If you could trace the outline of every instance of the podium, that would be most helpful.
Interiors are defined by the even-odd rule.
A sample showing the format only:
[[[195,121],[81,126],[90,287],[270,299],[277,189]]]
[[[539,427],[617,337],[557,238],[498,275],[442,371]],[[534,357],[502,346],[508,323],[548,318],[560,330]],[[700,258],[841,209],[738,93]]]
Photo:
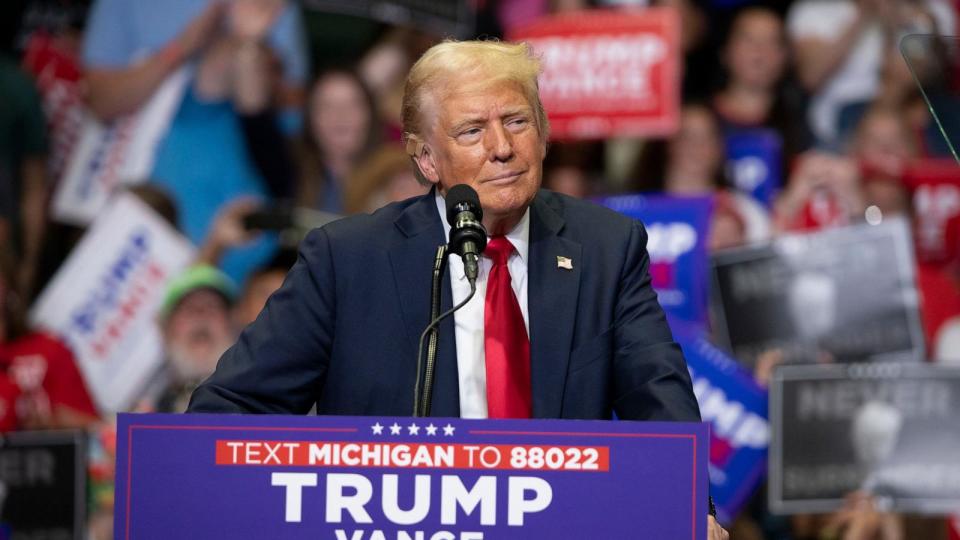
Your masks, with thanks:
[[[632,538],[705,540],[706,536],[708,432],[706,424],[555,420],[477,420],[434,418],[122,414],[118,417],[115,534],[118,539],[215,538],[393,540],[608,539]]]

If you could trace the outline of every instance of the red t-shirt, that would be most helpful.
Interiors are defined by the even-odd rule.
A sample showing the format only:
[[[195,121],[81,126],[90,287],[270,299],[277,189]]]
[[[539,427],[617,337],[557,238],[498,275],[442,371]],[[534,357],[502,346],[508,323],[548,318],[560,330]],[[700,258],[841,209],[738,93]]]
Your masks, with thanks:
[[[953,160],[935,159],[918,161],[906,170],[903,180],[911,194],[914,215],[913,224],[917,256],[920,263],[947,265],[957,260],[960,255],[960,239],[958,235],[960,224],[960,168]]]
[[[19,389],[5,373],[0,372],[0,433],[8,432],[17,429],[18,423],[16,413],[16,401],[20,394]]]
[[[928,353],[931,357],[937,352],[933,350],[936,343],[936,337],[941,327],[947,320],[960,314],[960,287],[948,270],[936,264],[928,264],[918,263],[917,268],[917,284],[921,297],[921,313],[928,345],[930,349]]]
[[[76,365],[73,355],[67,347],[54,337],[39,333],[32,333],[9,343],[0,344],[0,368],[19,391],[17,399],[17,417],[19,421],[29,411],[39,411],[43,414],[49,414],[61,407],[88,416],[97,417],[98,413],[88,391],[84,380]]]

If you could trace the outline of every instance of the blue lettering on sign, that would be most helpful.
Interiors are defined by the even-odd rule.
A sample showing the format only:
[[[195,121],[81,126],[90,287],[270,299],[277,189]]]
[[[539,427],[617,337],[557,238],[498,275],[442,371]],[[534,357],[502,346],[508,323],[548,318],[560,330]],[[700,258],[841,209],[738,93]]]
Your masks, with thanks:
[[[105,152],[111,147],[112,141],[115,137],[116,128],[114,122],[103,131],[100,142],[95,146],[95,150],[87,165],[86,170],[81,179],[82,180],[79,186],[79,195],[85,200],[90,194],[90,190],[93,184],[93,178],[102,167],[105,160]]]
[[[71,313],[71,328],[81,334],[92,334],[96,328],[98,320],[103,312],[117,306],[120,291],[135,269],[142,264],[149,249],[149,232],[144,228],[139,228],[133,232],[117,258],[100,278],[98,284],[90,293],[87,300]]]

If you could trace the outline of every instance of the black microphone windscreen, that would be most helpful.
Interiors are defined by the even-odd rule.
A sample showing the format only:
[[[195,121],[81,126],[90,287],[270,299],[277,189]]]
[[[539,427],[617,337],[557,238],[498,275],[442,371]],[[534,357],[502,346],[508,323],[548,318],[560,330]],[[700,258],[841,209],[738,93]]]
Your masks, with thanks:
[[[473,188],[466,184],[458,184],[449,189],[445,199],[448,223],[453,226],[456,216],[459,211],[457,207],[465,204],[469,205],[477,220],[482,220],[482,210],[477,192]]]

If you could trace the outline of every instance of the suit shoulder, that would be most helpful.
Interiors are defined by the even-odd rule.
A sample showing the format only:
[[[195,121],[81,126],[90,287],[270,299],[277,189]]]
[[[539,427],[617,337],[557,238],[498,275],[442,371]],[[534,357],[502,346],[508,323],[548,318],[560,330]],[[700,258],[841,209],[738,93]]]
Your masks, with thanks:
[[[395,223],[407,208],[419,201],[421,197],[416,197],[406,200],[389,204],[369,214],[359,214],[347,216],[320,227],[333,244],[347,243],[349,244],[362,243],[367,246],[380,245],[396,231]]]

